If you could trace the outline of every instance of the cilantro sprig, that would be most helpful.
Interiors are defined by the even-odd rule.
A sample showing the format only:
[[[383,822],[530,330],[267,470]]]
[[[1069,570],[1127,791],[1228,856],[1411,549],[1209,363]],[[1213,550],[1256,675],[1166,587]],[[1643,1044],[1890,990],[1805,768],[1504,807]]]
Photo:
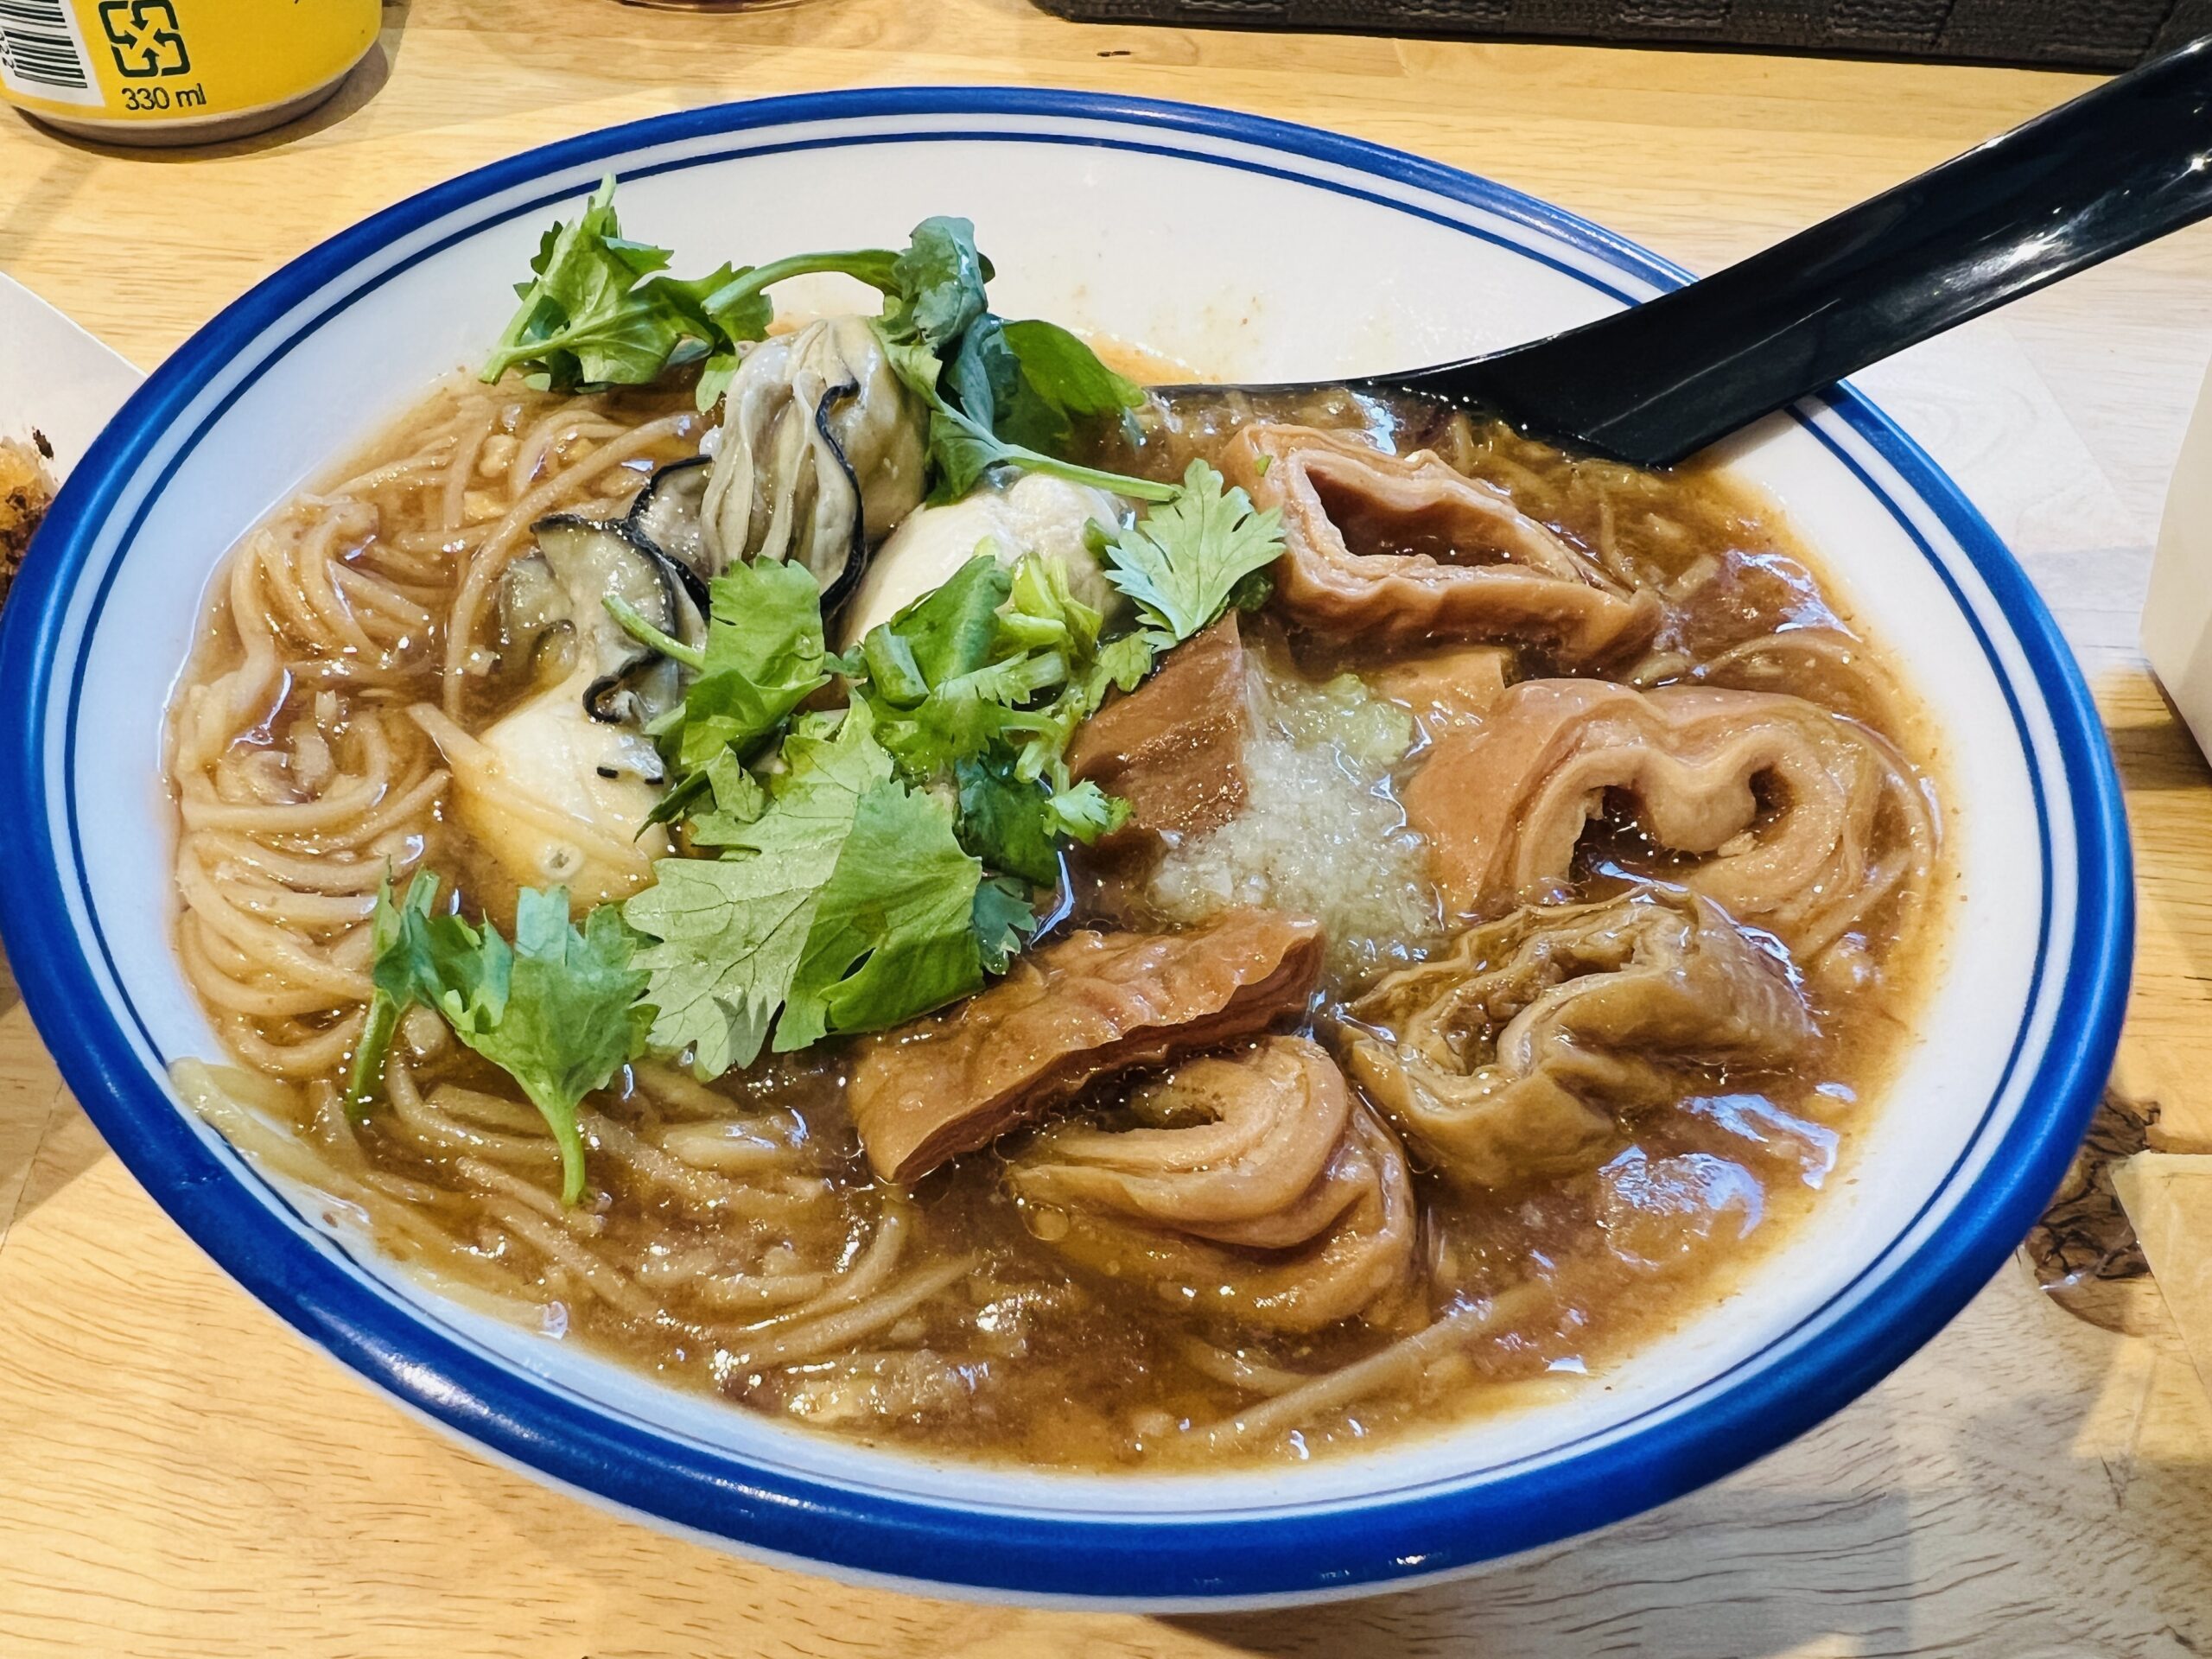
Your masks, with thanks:
[[[640,998],[649,976],[630,967],[632,941],[613,906],[594,907],[581,931],[572,925],[567,890],[518,892],[512,945],[493,925],[474,926],[455,914],[435,912],[438,878],[425,870],[413,877],[403,903],[393,905],[389,880],[380,887],[372,925],[374,995],[349,1077],[347,1104],[358,1115],[365,1111],[378,1090],[397,1020],[410,1006],[428,1005],[442,1014],[461,1042],[512,1076],[543,1116],[558,1145],[563,1173],[563,1202],[573,1205],[582,1196],[586,1171],[577,1109],[585,1096],[606,1085],[616,1070],[642,1052],[654,1010]]]
[[[1274,563],[1283,550],[1280,512],[1274,508],[1256,512],[1244,489],[1227,486],[1222,474],[1202,460],[1193,459],[1174,498],[1119,533],[1103,547],[1108,580],[1135,602],[1154,645],[1162,650],[1201,632],[1236,602],[1251,596],[1245,586]]]
[[[541,385],[564,391],[584,385],[648,384],[672,366],[734,343],[729,329],[737,318],[709,315],[709,302],[737,275],[728,264],[699,280],[685,282],[664,274],[671,262],[670,251],[623,238],[613,203],[614,179],[605,178],[572,224],[555,223],[545,232],[531,264],[532,279],[517,285],[520,303],[483,366],[482,379],[494,382],[511,369],[521,367]]]
[[[967,238],[967,269],[939,254],[947,239],[938,220],[925,221],[905,254],[885,249],[830,251],[790,256],[757,266],[721,265],[702,277],[682,280],[668,274],[671,251],[623,237],[613,201],[617,181],[610,175],[599,184],[574,222],[551,225],[531,264],[531,279],[516,285],[520,302],[480,372],[486,383],[519,367],[541,386],[556,390],[654,383],[670,369],[699,362],[698,405],[709,409],[725,391],[738,361],[738,346],[765,338],[774,315],[766,290],[778,283],[809,274],[844,273],[883,292],[901,318],[919,318],[940,331],[944,316],[957,318],[955,334],[968,320],[946,308],[945,293],[970,281],[978,289],[992,273]]]
[[[1006,931],[1034,926],[1027,908],[997,887],[985,901],[982,865],[957,842],[952,806],[939,796],[906,785],[876,736],[870,706],[861,699],[842,713],[803,715],[782,747],[782,765],[756,795],[730,800],[716,787],[718,859],[672,857],[656,861],[656,883],[626,902],[624,919],[649,940],[634,960],[650,976],[645,996],[658,1009],[649,1040],[662,1052],[690,1052],[702,1077],[753,1063],[772,1030],[778,1052],[803,1047],[827,1034],[883,1028],[980,988],[988,958],[1003,969]]]
[[[751,660],[833,664],[850,677],[848,708],[790,717],[779,747],[723,741],[679,786],[691,856],[658,860],[653,885],[626,902],[624,919],[647,941],[635,957],[658,1012],[649,1039],[656,1051],[687,1052],[704,1077],[751,1064],[765,1046],[796,1049],[829,1034],[883,1028],[967,994],[1006,966],[1035,925],[1029,889],[1057,880],[1062,838],[1091,839],[1120,825],[1128,810],[1090,783],[1068,779],[1063,753],[1072,730],[1116,683],[1132,686],[1151,664],[1151,647],[1138,636],[1102,643],[1100,613],[1073,598],[1060,565],[1033,555],[1009,571],[985,550],[944,583],[869,632],[850,661],[822,655],[818,619],[795,604],[772,626],[766,611],[717,594],[718,627],[752,628]],[[718,653],[711,631],[686,708],[698,698]],[[708,732],[712,717],[694,716],[681,732]]]
[[[906,250],[862,249],[797,254],[755,266],[723,265],[696,279],[670,275],[671,251],[622,236],[611,175],[601,181],[574,222],[550,226],[518,292],[520,302],[480,372],[487,383],[516,368],[550,390],[652,384],[672,368],[698,364],[697,405],[707,410],[728,390],[742,345],[765,338],[774,315],[767,289],[797,276],[836,272],[858,279],[886,296],[877,326],[899,376],[929,408],[934,500],[957,499],[989,467],[1003,464],[1049,472],[1146,500],[1167,500],[1174,486],[1084,467],[1060,458],[1078,420],[1114,416],[1142,401],[1141,388],[1105,365],[1080,338],[1046,320],[1005,320],[987,308],[992,264],[976,247],[972,224],[963,218],[933,216],[915,226]]]
[[[1010,575],[988,550],[979,553],[944,584],[868,633],[861,652],[870,675],[854,692],[871,703],[886,747],[909,776],[931,781],[950,775],[957,784],[961,840],[994,868],[1046,885],[1058,879],[1058,846],[1062,836],[1088,842],[1121,826],[1129,809],[1089,782],[1071,782],[1063,756],[1074,729],[1116,684],[1131,688],[1149,668],[1153,653],[1141,641],[1101,644],[1101,614],[1072,596],[1063,566],[1050,558],[1027,555]]]
[[[761,748],[799,704],[830,681],[831,671],[845,665],[826,648],[819,590],[812,575],[801,565],[766,559],[735,565],[710,582],[708,626],[703,645],[690,646],[664,633],[616,596],[604,601],[611,615],[632,636],[693,671],[681,702],[647,728],[672,768],[673,785],[647,819],[648,823],[674,822],[701,800],[709,765],[728,752],[744,759]]]

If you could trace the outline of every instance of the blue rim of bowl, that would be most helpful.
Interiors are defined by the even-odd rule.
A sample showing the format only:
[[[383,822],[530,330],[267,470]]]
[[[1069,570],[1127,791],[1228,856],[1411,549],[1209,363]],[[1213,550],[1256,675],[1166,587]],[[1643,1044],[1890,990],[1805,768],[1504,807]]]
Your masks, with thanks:
[[[486,167],[400,202],[296,258],[219,314],[156,370],[100,437],[63,491],[15,588],[0,640],[0,814],[26,836],[0,895],[0,920],[26,1001],[73,1091],[137,1179],[221,1267],[308,1338],[433,1421],[561,1484],[707,1537],[872,1577],[1023,1598],[1199,1606],[1306,1598],[1416,1581],[1552,1541],[1649,1509],[1739,1467],[1809,1427],[1873,1384],[1944,1325],[2003,1262],[2056,1188],[2101,1092],[2118,1039],[2132,954],[2133,897],[2126,823],[2108,747],[2081,675],[2046,609],[2000,540],[1929,458],[1853,391],[1840,386],[1820,401],[1882,459],[1963,550],[2008,624],[2052,726],[2075,826],[2076,915],[2054,1029],[2027,1098],[1938,1233],[1882,1274],[1882,1298],[1771,1364],[1753,1355],[1695,1408],[1571,1457],[1497,1478],[1259,1515],[1085,1517],[903,1498],[758,1465],[621,1420],[453,1340],[298,1238],[204,1142],[135,1053],[73,926],[48,814],[44,757],[57,646],[73,582],[124,482],[208,376],[308,298],[394,239],[493,195],[641,149],[792,124],[884,117],[1039,117],[1127,125],[1128,139],[993,130],[884,134],[892,143],[954,137],[1153,149],[1173,136],[1235,143],[1420,189],[1539,232],[1642,282],[1669,288],[1688,273],[1573,215],[1469,174],[1387,148],[1291,124],[1195,105],[1090,93],[994,88],[899,88],[798,95],[674,113],[577,137]],[[1802,411],[1800,417],[1943,569],[1903,508]],[[1248,160],[1225,162],[1421,213],[1414,205]],[[1221,155],[1173,149],[1181,158],[1224,164]],[[1584,270],[1560,265],[1581,281],[1626,298]],[[1993,661],[2009,700],[2022,690]]]

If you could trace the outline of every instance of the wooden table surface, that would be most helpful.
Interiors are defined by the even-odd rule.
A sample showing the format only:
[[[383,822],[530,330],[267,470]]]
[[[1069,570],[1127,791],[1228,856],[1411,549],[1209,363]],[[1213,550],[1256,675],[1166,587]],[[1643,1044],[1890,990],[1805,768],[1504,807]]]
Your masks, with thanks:
[[[2212,1409],[2154,1291],[2138,1296],[2126,1336],[2079,1320],[2008,1268],[1934,1344],[1851,1409],[1758,1465],[1654,1514],[1452,1586],[1297,1613],[1158,1619],[974,1607],[842,1586],[744,1563],[604,1516],[448,1444],[320,1356],[222,1277],[135,1186],[62,1090],[10,987],[0,984],[0,1655],[259,1656],[1093,1655],[1793,1655],[2183,1656],[2212,1649]],[[276,264],[365,213],[464,168],[593,126],[724,98],[895,82],[1036,83],[1179,97],[1322,124],[1478,170],[1588,214],[1694,267],[1710,270],[1998,131],[2089,84],[2064,73],[1734,55],[1068,26],[1014,0],[820,0],[718,18],[637,10],[601,0],[422,0],[387,6],[381,49],[326,110],[282,132],[189,156],[75,144],[0,115],[0,264],[144,365]],[[2092,674],[2125,774],[2139,856],[2140,952],[2120,1086],[2161,1108],[2160,1144],[2212,1152],[2212,788],[2136,653],[2135,621],[2163,493],[2212,340],[2212,229],[2200,227],[2034,297],[1861,378],[1955,473],[2031,566]]]

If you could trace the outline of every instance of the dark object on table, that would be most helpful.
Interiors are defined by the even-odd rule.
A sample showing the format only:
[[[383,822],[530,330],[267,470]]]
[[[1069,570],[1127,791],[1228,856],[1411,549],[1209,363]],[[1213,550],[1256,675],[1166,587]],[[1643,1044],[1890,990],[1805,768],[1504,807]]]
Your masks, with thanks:
[[[2133,1098],[2115,1085],[2108,1086],[2083,1141],[2050,1205],[2023,1244],[2023,1254],[2040,1287],[2071,1313],[2105,1328],[2133,1332],[2148,1329],[2153,1313],[2142,1304],[2150,1269],[2142,1245],[2113,1186],[2113,1166],[2148,1149],[2159,1109],[2155,1102]]]
[[[1046,9],[1077,21],[1514,38],[1541,38],[1735,47],[1870,56],[1907,56],[2120,69],[2212,31],[2212,0],[1038,0]]]
[[[0,605],[3,603],[31,539],[52,501],[54,487],[44,464],[53,454],[43,435],[35,433],[30,444],[0,438]]]

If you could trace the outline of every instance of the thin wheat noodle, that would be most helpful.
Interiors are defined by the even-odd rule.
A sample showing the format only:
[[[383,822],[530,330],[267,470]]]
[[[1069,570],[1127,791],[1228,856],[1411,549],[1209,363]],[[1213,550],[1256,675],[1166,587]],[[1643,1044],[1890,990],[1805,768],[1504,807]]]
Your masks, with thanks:
[[[887,1282],[899,1264],[911,1230],[911,1213],[905,1205],[896,1200],[887,1200],[870,1242],[859,1259],[817,1298],[779,1318],[779,1322],[798,1323],[808,1320],[867,1298]]]
[[[453,463],[448,468],[442,490],[441,519],[448,532],[458,529],[462,522],[467,487],[485,444],[497,423],[497,410],[491,399],[485,397],[465,439],[457,447]]]
[[[725,1119],[747,1116],[742,1103],[694,1078],[685,1071],[659,1061],[643,1059],[634,1063],[632,1070],[639,1084],[660,1104],[696,1117]]]
[[[185,971],[203,996],[218,1007],[238,1014],[274,1020],[329,1010],[334,1005],[329,993],[311,988],[291,988],[258,975],[252,981],[238,976],[252,969],[212,961],[205,942],[207,937],[197,916],[188,914],[179,927],[177,940]]]
[[[1363,1358],[1322,1376],[1203,1431],[1208,1447],[1218,1448],[1272,1437],[1316,1422],[1323,1414],[1383,1389],[1404,1386],[1439,1357],[1499,1323],[1509,1323],[1540,1301],[1542,1287],[1528,1282],[1442,1317],[1420,1332]]]
[[[1284,1395],[1313,1381],[1314,1374],[1300,1372],[1255,1362],[1194,1337],[1186,1337],[1175,1344],[1187,1363],[1205,1376],[1251,1392],[1271,1396]]]
[[[426,1099],[416,1086],[410,1067],[396,1054],[387,1058],[384,1075],[385,1097],[400,1127],[416,1141],[435,1149],[469,1152],[497,1163],[517,1162],[548,1167],[559,1162],[559,1148],[548,1133],[531,1137],[472,1128],[440,1107],[435,1098]]]
[[[537,1251],[623,1317],[643,1323],[653,1319],[658,1312],[654,1302],[629,1279],[571,1236],[525,1205],[506,1196],[486,1193],[480,1200],[483,1209],[505,1230]]]
[[[188,1104],[244,1156],[264,1172],[313,1190],[334,1204],[351,1208],[365,1224],[372,1223],[378,1235],[435,1255],[465,1255],[466,1250],[435,1223],[431,1213],[392,1199],[330,1163],[296,1134],[269,1123],[259,1108],[232,1091],[239,1075],[235,1068],[210,1066],[186,1060],[172,1068],[173,1081]]]
[[[438,1109],[474,1126],[536,1138],[547,1133],[542,1116],[532,1107],[506,1098],[452,1084],[441,1084],[429,1093],[429,1099]]]
[[[466,1156],[455,1160],[454,1172],[478,1189],[502,1193],[535,1211],[569,1232],[596,1238],[605,1231],[605,1217],[597,1212],[562,1205],[558,1193],[479,1158]],[[435,1189],[425,1189],[435,1198]]]
[[[726,1175],[758,1173],[791,1164],[796,1151],[787,1138],[772,1139],[754,1130],[749,1122],[684,1122],[663,1130],[658,1142],[661,1149],[692,1167]]]
[[[246,954],[266,963],[296,983],[327,990],[337,1001],[365,1001],[372,988],[365,975],[340,968],[285,929],[243,915],[194,860],[178,867],[176,882],[184,899],[201,925],[226,938]]]
[[[361,1027],[363,1015],[358,1011],[328,1028],[304,1033],[283,1031],[267,1033],[237,1014],[227,1014],[220,1022],[226,1045],[240,1058],[256,1068],[285,1077],[309,1077],[333,1071],[346,1059]]]
[[[276,883],[297,891],[340,894],[373,893],[389,868],[385,858],[321,857],[280,851],[237,831],[206,830],[193,837],[194,855],[206,859],[211,856],[239,868],[251,869]],[[404,874],[408,860],[397,861],[397,874]]]
[[[782,1274],[735,1274],[703,1276],[692,1283],[692,1294],[717,1311],[733,1313],[752,1310],[775,1310],[816,1297],[830,1283],[830,1275],[821,1272],[803,1272]]]
[[[982,1257],[966,1255],[953,1261],[919,1269],[884,1294],[843,1311],[807,1324],[780,1330],[771,1340],[730,1351],[726,1364],[736,1370],[780,1367],[801,1361],[888,1325],[971,1272]],[[743,1342],[754,1334],[741,1331],[723,1338],[728,1343]]]
[[[816,1201],[825,1191],[770,1191],[729,1181],[685,1163],[639,1138],[627,1128],[598,1113],[580,1113],[580,1122],[588,1139],[647,1183],[675,1196],[688,1207],[754,1217],[783,1214]]]
[[[516,452],[506,470],[505,483],[510,500],[523,496],[537,477],[550,454],[557,461],[569,459],[558,452],[581,439],[595,444],[623,435],[627,429],[605,416],[586,410],[555,410],[518,437]]]

